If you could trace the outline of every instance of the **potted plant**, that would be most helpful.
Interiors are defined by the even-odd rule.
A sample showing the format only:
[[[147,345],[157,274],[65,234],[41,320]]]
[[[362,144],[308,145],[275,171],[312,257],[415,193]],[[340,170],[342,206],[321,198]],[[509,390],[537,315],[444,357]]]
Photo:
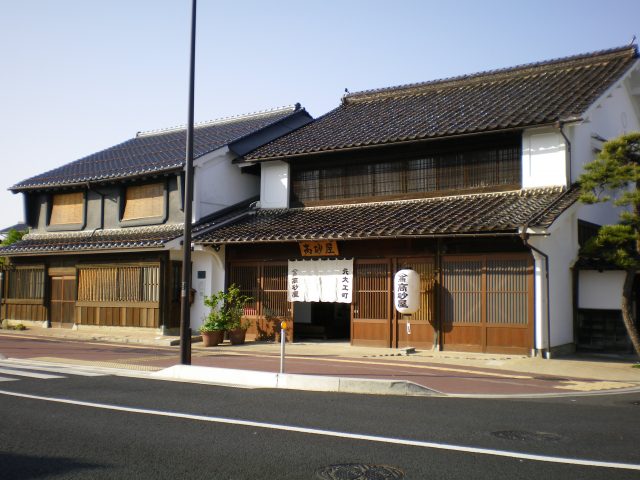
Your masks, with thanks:
[[[229,337],[230,342],[235,345],[240,344],[244,344],[247,330],[251,325],[251,321],[247,319],[243,319],[244,306],[253,299],[251,297],[241,294],[239,287],[233,284],[228,288],[225,299],[225,306],[227,313]]]
[[[203,324],[200,328],[200,332],[202,336],[204,348],[217,345],[223,342],[224,338],[224,333],[228,328],[229,323],[228,319],[228,315],[224,307],[224,302],[225,296],[224,292],[220,291],[215,294],[204,298],[204,304],[211,309]]]

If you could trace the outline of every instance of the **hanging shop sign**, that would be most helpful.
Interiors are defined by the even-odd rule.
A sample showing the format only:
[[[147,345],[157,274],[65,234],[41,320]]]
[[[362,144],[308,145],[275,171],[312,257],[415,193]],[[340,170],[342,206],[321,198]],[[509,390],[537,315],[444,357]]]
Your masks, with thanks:
[[[288,262],[288,300],[292,302],[321,302],[352,303],[353,277],[353,259],[344,260],[330,259],[318,259],[316,260],[296,260]]]
[[[420,276],[416,271],[409,269],[402,269],[395,274],[394,279],[394,301],[396,310],[402,314],[411,314],[416,312],[420,307]]]
[[[299,242],[299,245],[301,256],[306,257],[339,256],[337,241],[333,240],[326,241],[311,241]]]

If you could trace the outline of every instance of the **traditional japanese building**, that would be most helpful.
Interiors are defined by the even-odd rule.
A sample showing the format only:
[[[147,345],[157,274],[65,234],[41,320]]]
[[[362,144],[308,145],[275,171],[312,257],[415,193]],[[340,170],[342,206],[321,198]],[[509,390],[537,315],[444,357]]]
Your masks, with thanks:
[[[294,337],[343,338],[355,345],[408,346],[484,352],[545,353],[574,349],[578,336],[576,317],[590,291],[599,289],[599,277],[575,272],[581,227],[616,222],[614,207],[578,204],[575,183],[585,164],[590,162],[602,141],[640,128],[640,66],[636,46],[632,46],[448,79],[346,94],[338,107],[320,118],[233,161],[238,165],[261,169],[260,201],[223,219],[202,224],[193,236],[198,245],[223,252],[227,284],[236,283],[255,300],[244,312],[255,321],[254,333],[257,338],[270,338],[280,320],[288,318]],[[393,308],[393,275],[406,267],[420,274],[421,308],[411,315],[402,315]],[[348,297],[340,297],[345,277]]]
[[[1,287],[1,318],[16,322],[43,322],[55,327],[136,327],[168,332],[178,328],[182,253],[181,239],[184,222],[184,169],[186,128],[180,127],[141,133],[127,141],[18,183],[10,189],[23,195],[29,233],[20,241],[0,249],[0,256],[9,257]],[[258,195],[260,182],[258,169],[231,163],[239,156],[310,121],[311,117],[304,109],[295,106],[196,124],[194,131],[194,186],[193,223],[224,215],[230,206],[248,204]],[[206,278],[206,286],[198,281],[195,305],[201,306],[204,294],[225,284],[222,270]]]

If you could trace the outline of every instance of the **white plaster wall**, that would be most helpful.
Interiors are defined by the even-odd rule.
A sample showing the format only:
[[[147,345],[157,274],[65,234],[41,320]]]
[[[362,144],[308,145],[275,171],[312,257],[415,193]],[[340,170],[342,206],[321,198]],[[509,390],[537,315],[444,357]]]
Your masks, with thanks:
[[[583,171],[584,165],[592,161],[596,155],[594,149],[602,147],[602,142],[592,137],[597,136],[607,139],[612,139],[623,134],[635,131],[640,131],[640,120],[637,106],[635,106],[623,81],[605,93],[606,94],[587,111],[583,122],[572,127],[567,131],[572,143],[572,181],[576,182]],[[610,203],[585,206],[581,208],[579,218],[600,225],[617,223],[621,208],[615,207]]]
[[[289,204],[289,180],[290,172],[288,163],[280,161],[266,162],[261,164],[260,208],[288,208]]]
[[[193,331],[196,332],[202,324],[208,313],[208,309],[204,304],[204,297],[223,289],[225,279],[224,264],[225,266],[224,247],[218,253],[207,247],[196,247],[196,250],[192,252],[192,286],[196,291],[194,302],[191,306],[190,324]],[[198,279],[198,271],[205,271],[206,279]]]
[[[552,186],[565,186],[567,182],[567,171],[566,148],[564,139],[557,130],[548,130],[535,129],[523,132],[522,145],[522,182],[523,188],[528,188]]]
[[[578,304],[579,308],[596,309],[621,309],[621,295],[625,277],[625,271],[605,271],[601,272],[593,270],[582,270],[579,274],[579,293]]]
[[[243,174],[238,166],[233,164],[234,155],[226,149],[222,149],[199,159],[195,167],[194,180],[194,190],[193,219],[196,221],[223,208],[233,205],[258,194],[260,181],[257,176],[249,174]]]
[[[577,259],[578,250],[577,231],[577,218],[578,206],[574,206],[562,214],[556,221],[549,230],[549,236],[530,236],[529,243],[548,255],[549,259],[549,304],[551,333],[551,347],[563,345],[574,342],[573,328],[573,314],[572,295],[573,289],[571,268]],[[547,349],[546,282],[543,257],[534,254],[535,264],[535,349]]]
[[[603,144],[591,137],[599,136],[607,140],[612,139],[623,134],[635,131],[640,131],[640,120],[638,110],[638,106],[634,106],[634,102],[629,94],[624,82],[620,82],[602,96],[587,112],[582,122],[571,129],[572,149],[572,178],[575,182],[583,171],[583,166],[595,158],[594,147],[599,147]]]

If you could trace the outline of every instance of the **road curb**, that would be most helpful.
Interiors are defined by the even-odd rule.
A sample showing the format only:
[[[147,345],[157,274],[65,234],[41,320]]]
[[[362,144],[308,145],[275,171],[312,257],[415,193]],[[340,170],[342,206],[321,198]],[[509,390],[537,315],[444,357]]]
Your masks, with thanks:
[[[324,392],[331,392],[407,396],[432,396],[440,393],[409,381],[397,380],[364,379],[360,378],[275,373],[223,368],[186,365],[176,365],[153,373],[149,377],[170,380],[187,381],[256,388],[269,388]]]

